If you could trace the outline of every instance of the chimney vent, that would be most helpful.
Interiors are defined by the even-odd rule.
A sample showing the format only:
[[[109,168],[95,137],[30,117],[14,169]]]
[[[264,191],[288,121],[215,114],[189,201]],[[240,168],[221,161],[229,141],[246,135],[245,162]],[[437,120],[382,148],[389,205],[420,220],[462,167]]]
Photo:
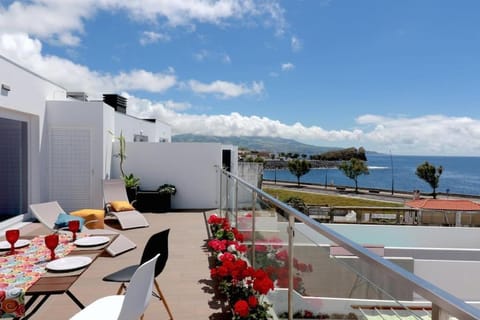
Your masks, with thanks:
[[[104,94],[103,97],[103,102],[109,105],[115,109],[115,111],[126,114],[127,103],[127,99],[117,94]]]
[[[71,98],[75,100],[84,101],[88,101],[88,95],[84,92],[67,92],[67,98]]]

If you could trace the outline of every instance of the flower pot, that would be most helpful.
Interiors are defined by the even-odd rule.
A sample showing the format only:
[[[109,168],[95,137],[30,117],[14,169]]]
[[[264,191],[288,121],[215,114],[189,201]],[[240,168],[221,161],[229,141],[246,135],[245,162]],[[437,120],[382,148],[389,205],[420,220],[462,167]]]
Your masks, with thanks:
[[[126,187],[127,196],[130,203],[135,200],[136,200],[138,188],[136,187]]]

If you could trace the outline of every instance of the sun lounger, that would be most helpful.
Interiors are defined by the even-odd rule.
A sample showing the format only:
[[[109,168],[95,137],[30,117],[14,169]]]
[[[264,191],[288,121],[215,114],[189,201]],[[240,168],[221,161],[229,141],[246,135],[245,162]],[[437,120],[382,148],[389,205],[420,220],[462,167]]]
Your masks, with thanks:
[[[143,215],[132,206],[128,209],[119,211],[115,211],[112,204],[121,202],[122,203],[129,204],[124,182],[120,179],[112,179],[110,180],[104,180],[103,187],[104,199],[106,206],[108,214],[115,216],[118,220],[122,229],[127,229],[144,227],[148,227],[149,225],[147,221]]]
[[[66,212],[61,207],[57,201],[33,204],[29,206],[32,214],[38,221],[51,230],[55,230],[55,223],[59,214]],[[133,249],[136,248],[136,244],[126,237],[114,230],[108,229],[88,229],[88,225],[84,225],[82,231],[92,235],[97,235],[118,234],[118,237],[106,248],[106,252],[111,256],[116,256],[120,254]]]

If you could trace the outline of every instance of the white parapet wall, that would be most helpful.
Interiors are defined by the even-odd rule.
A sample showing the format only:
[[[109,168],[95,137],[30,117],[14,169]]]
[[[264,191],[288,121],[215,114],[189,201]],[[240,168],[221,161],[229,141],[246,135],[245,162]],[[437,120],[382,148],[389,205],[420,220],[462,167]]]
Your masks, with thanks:
[[[480,228],[457,227],[453,228],[429,226],[406,226],[384,225],[343,224],[328,224],[327,226],[333,230],[347,237],[351,240],[363,244],[373,244],[382,245],[385,247],[401,247],[424,248],[447,248],[480,249]],[[319,243],[332,243],[328,239],[312,231],[303,224],[298,224],[297,228]]]
[[[172,199],[172,209],[191,209],[218,208],[219,182],[219,175],[217,170],[222,164],[222,145],[217,143],[174,143],[126,142],[126,149],[127,158],[124,165],[124,169],[127,174],[131,173],[140,178],[140,189],[155,190],[161,185],[166,183],[176,185],[177,193]],[[112,161],[112,178],[120,178],[119,159],[114,157]],[[114,146],[113,154],[118,153],[118,142]]]

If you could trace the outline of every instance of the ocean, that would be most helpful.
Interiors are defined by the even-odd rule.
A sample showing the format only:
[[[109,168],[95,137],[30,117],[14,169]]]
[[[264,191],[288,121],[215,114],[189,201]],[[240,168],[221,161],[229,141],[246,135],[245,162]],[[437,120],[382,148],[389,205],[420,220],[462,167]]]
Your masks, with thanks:
[[[443,166],[443,171],[437,192],[455,194],[480,195],[480,157],[422,156],[410,156],[375,154],[367,154],[368,164],[370,175],[363,175],[358,178],[358,187],[363,188],[392,190],[392,185],[395,191],[411,192],[417,189],[424,193],[432,193],[432,188],[425,182],[416,176],[416,168],[421,164],[427,161],[436,167]],[[335,168],[316,168],[300,178],[300,182],[310,183],[322,185],[329,184],[354,187],[354,181],[348,178],[339,170]],[[286,169],[264,170],[264,179],[297,182],[296,177]]]

